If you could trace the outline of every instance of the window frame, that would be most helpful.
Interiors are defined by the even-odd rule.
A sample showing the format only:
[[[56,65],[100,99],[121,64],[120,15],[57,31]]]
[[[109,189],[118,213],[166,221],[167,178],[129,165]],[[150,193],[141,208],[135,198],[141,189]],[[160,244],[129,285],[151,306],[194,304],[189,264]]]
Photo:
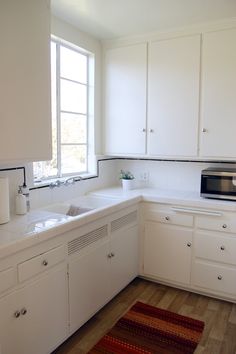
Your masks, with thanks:
[[[64,41],[52,37],[50,41],[56,44],[56,103],[56,112],[57,134],[57,167],[58,173],[55,177],[71,176],[72,175],[84,173],[88,173],[88,156],[89,138],[88,134],[89,128],[89,54],[77,47],[64,42]],[[86,84],[78,81],[66,78],[62,76],[60,71],[61,63],[60,48],[63,47],[85,56],[86,57],[87,71],[86,75],[87,79]],[[81,85],[86,86],[86,114],[82,113],[70,111],[65,111],[61,109],[61,80],[65,80],[69,82],[73,82]],[[76,114],[81,115],[86,117],[86,143],[61,143],[61,113]],[[77,171],[70,173],[66,173],[62,174],[62,155],[61,151],[63,146],[69,146],[71,145],[82,146],[86,146],[86,167],[84,171]]]
[[[90,174],[89,167],[91,167],[90,159],[92,154],[91,147],[94,147],[94,141],[90,141],[90,136],[91,102],[94,101],[94,84],[90,82],[91,80],[91,75],[94,71],[94,54],[89,52],[85,49],[81,48],[74,44],[54,36],[51,36],[50,43],[55,43],[56,47],[56,82],[56,91],[55,95],[56,103],[56,108],[55,112],[56,116],[56,140],[57,138],[56,146],[57,174],[48,176],[44,176],[40,177],[33,175],[36,182],[39,178],[42,182],[44,181],[73,176],[83,175]],[[82,55],[86,57],[86,65],[87,69],[86,76],[86,83],[71,79],[61,76],[61,63],[60,48],[62,47],[66,48]],[[86,87],[86,113],[82,113],[78,112],[62,110],[61,107],[61,80],[68,82],[73,82],[77,84],[82,85]],[[84,116],[86,120],[86,139],[85,143],[62,143],[61,134],[61,113],[70,114],[74,114]],[[86,152],[85,159],[86,157],[85,169],[81,171],[77,171],[66,173],[62,173],[62,146],[85,146]],[[93,99],[91,99],[91,94],[93,95]],[[53,117],[51,114],[51,120]]]

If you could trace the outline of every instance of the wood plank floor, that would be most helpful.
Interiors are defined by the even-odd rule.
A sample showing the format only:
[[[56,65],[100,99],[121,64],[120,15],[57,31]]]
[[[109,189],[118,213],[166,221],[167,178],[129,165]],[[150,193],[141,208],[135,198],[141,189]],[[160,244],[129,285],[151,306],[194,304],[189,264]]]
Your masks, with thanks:
[[[177,289],[162,285],[138,278],[137,278],[129,285],[91,319],[72,336],[56,350],[52,354],[86,354],[93,346],[115,323],[127,310],[135,301],[139,300],[149,304],[197,319],[201,320],[205,322],[205,327],[201,341],[194,354],[236,354],[236,304],[218,300],[186,291]]]

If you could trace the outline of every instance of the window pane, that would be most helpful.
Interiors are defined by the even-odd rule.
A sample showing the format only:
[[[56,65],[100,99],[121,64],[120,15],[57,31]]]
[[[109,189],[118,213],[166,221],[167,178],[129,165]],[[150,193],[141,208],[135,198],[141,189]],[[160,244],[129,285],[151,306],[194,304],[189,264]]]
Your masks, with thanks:
[[[61,142],[64,143],[86,143],[87,137],[87,117],[82,115],[67,113],[61,113]]]
[[[61,77],[67,78],[73,80],[78,81],[82,83],[87,83],[87,56],[86,56],[75,51],[62,46],[61,46],[60,50],[61,68],[61,74],[60,72]]]
[[[83,85],[61,79],[61,110],[66,111],[86,114],[87,108],[87,87]]]
[[[80,172],[86,172],[87,168],[87,151],[86,146],[71,145],[67,146],[62,144],[61,149],[61,158],[62,170],[62,174],[66,174]]]

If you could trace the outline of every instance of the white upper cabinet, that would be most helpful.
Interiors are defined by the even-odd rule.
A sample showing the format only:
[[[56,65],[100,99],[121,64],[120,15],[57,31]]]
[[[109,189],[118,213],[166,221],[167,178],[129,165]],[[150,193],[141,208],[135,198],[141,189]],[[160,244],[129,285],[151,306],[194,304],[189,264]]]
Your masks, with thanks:
[[[0,41],[1,45],[0,68],[0,95],[1,99],[0,110],[0,162],[46,160],[51,159],[51,135],[50,82],[50,9],[48,0],[9,0],[5,1],[1,1],[0,10]]]
[[[105,152],[112,154],[142,154],[146,153],[146,90],[147,46],[145,43],[119,48],[107,49],[105,53]]]
[[[197,156],[198,148],[198,127],[199,105],[199,81],[200,59],[200,35],[196,35],[152,42],[150,45],[149,58],[149,78],[148,121],[148,151],[150,155],[173,156]]]
[[[201,137],[200,152],[201,156],[210,157],[231,158],[236,156],[236,141],[235,137],[236,127],[236,41],[236,29],[229,29],[220,31],[207,33],[203,35],[202,61],[202,108]]]

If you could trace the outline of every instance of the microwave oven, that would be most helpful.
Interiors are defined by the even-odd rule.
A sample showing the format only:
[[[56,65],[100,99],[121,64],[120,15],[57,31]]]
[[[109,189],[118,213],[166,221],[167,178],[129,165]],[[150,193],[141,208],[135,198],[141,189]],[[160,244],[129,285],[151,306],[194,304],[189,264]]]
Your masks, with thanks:
[[[201,197],[219,199],[232,200],[236,200],[236,169],[230,168],[209,168],[201,171],[201,188],[200,193]]]

